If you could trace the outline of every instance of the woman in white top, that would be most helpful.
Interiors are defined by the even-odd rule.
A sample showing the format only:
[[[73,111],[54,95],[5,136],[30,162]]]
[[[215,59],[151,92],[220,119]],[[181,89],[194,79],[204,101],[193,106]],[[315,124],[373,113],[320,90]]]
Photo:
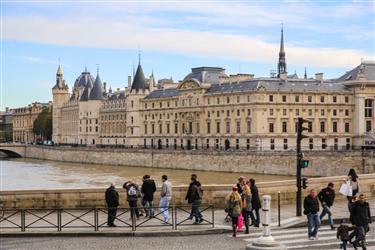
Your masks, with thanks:
[[[348,175],[346,179],[346,182],[351,186],[352,190],[352,196],[351,196],[347,196],[348,200],[350,201],[353,195],[354,196],[356,196],[358,194],[360,186],[359,185],[359,178],[354,169],[350,169]]]

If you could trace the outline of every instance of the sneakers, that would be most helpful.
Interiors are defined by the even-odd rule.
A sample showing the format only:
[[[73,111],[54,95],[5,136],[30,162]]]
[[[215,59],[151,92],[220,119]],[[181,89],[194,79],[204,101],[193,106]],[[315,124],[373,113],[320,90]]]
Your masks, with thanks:
[[[310,235],[309,240],[315,240],[315,239],[312,235],[311,237]]]

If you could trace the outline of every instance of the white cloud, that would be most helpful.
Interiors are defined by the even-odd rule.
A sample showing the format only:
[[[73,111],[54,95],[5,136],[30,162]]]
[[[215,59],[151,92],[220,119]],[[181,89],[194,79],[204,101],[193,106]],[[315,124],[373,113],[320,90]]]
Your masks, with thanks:
[[[226,58],[257,62],[274,62],[279,49],[279,45],[266,42],[260,39],[243,35],[227,34],[212,32],[195,31],[179,29],[147,28],[129,20],[125,22],[90,18],[61,20],[49,19],[40,17],[31,19],[19,17],[6,17],[3,30],[4,40],[18,40],[59,45],[106,48],[136,48],[141,45],[141,49],[179,53],[189,55]],[[288,46],[286,50],[288,62],[294,64],[327,67],[351,67],[359,63],[361,58],[372,58],[368,53],[358,50],[330,48],[315,48]],[[37,62],[48,62],[48,61],[36,58],[29,58]]]
[[[70,64],[62,63],[57,60],[51,60],[37,57],[31,56],[23,56],[25,57],[21,57],[21,59],[30,62],[35,63],[46,64],[59,65],[59,64],[64,67],[71,69],[73,67]]]

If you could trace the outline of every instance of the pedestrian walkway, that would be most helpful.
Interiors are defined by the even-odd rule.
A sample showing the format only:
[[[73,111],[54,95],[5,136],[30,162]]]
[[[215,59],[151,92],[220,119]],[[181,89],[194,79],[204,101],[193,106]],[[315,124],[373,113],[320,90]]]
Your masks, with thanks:
[[[336,239],[336,230],[331,230],[330,226],[322,226],[319,230],[318,236],[318,240],[309,240],[307,236],[307,227],[292,228],[288,229],[282,228],[277,228],[273,227],[271,231],[272,235],[276,241],[285,245],[289,249],[307,249],[306,246],[309,249],[339,249],[340,241]],[[246,245],[251,243],[257,239],[262,235],[262,229],[254,229],[250,231],[250,234],[244,234],[238,233],[238,238],[246,242]],[[369,233],[367,237],[367,242],[370,249],[375,248],[375,231],[373,228]],[[231,233],[226,236],[232,238]]]

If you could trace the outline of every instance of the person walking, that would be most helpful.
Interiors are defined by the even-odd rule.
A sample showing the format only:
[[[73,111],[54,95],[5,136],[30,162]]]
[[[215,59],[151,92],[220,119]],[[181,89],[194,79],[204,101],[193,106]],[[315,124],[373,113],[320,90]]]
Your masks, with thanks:
[[[110,227],[116,227],[116,225],[114,223],[114,221],[116,217],[117,212],[117,208],[119,205],[119,195],[117,191],[115,189],[115,183],[111,183],[109,188],[106,190],[105,195],[105,199],[107,204],[108,210],[108,214],[107,225]]]
[[[319,214],[319,202],[317,196],[317,192],[315,189],[311,189],[310,194],[305,197],[304,202],[304,213],[307,217],[308,221],[308,236],[310,240],[318,239],[317,238],[317,234],[319,229],[320,223],[321,225]]]
[[[242,201],[242,213],[243,219],[245,226],[246,229],[245,234],[248,234],[249,232],[249,219],[251,212],[251,193],[250,188],[244,181],[243,184],[242,189],[243,191],[241,195]]]
[[[355,235],[357,240],[353,241],[353,246],[356,247],[361,243],[362,247],[366,245],[366,234],[369,230],[369,224],[373,222],[372,221],[369,203],[366,201],[366,197],[364,194],[360,194],[357,201],[354,203],[351,214],[350,215],[350,220],[352,224],[356,227],[353,234],[350,235],[350,241]]]
[[[359,178],[357,174],[356,173],[355,169],[352,168],[351,170],[350,168],[347,178],[343,181],[349,184],[352,190],[352,194],[351,196],[347,196],[348,201],[350,201],[352,196],[356,196],[359,192],[360,191]]]
[[[232,190],[228,196],[226,198],[226,211],[231,218],[232,223],[233,237],[236,237],[237,235],[238,217],[241,213],[242,209],[242,204],[241,197],[237,190],[237,186],[232,186]]]
[[[320,221],[322,221],[322,220],[327,213],[328,216],[328,221],[331,227],[331,231],[335,229],[334,223],[332,217],[331,208],[334,202],[335,196],[334,184],[331,182],[330,182],[327,187],[323,189],[319,192],[318,197],[321,203],[323,209],[320,215]]]
[[[188,190],[185,197],[185,200],[187,200],[188,204],[192,204],[193,202],[193,193],[195,190],[194,186],[196,185],[197,180],[197,176],[196,174],[192,174],[190,180],[190,182]],[[190,213],[188,219],[193,219],[193,206]]]
[[[149,217],[150,219],[154,217],[153,201],[155,190],[156,192],[156,186],[154,181],[149,175],[145,175],[143,178],[143,183],[141,189],[141,191],[143,195],[143,199],[142,204],[144,207],[146,215],[146,217]]]
[[[123,188],[125,189],[127,196],[127,200],[130,208],[131,216],[132,220],[133,219],[135,215],[138,220],[140,217],[139,211],[137,205],[138,199],[138,195],[139,193],[138,188],[135,182],[133,181],[129,181],[124,183]]]
[[[340,221],[340,225],[337,229],[337,239],[341,240],[340,249],[346,250],[347,248],[347,244],[350,239],[349,235],[349,231],[353,230],[355,228],[350,226],[346,225],[344,220],[342,220]]]
[[[168,180],[168,179],[167,175],[163,175],[162,178],[162,182],[161,197],[159,205],[160,209],[161,214],[162,212],[163,218],[163,222],[164,224],[168,224],[169,218],[169,211],[168,209],[171,198],[172,193],[172,189],[171,184]]]
[[[261,208],[261,203],[260,201],[258,189],[256,185],[255,186],[255,181],[254,179],[250,179],[249,182],[251,194],[251,211],[250,215],[252,223],[250,224],[253,225],[256,227],[259,227],[260,222],[260,218],[259,211]],[[255,217],[254,214],[254,210],[255,212]]]

